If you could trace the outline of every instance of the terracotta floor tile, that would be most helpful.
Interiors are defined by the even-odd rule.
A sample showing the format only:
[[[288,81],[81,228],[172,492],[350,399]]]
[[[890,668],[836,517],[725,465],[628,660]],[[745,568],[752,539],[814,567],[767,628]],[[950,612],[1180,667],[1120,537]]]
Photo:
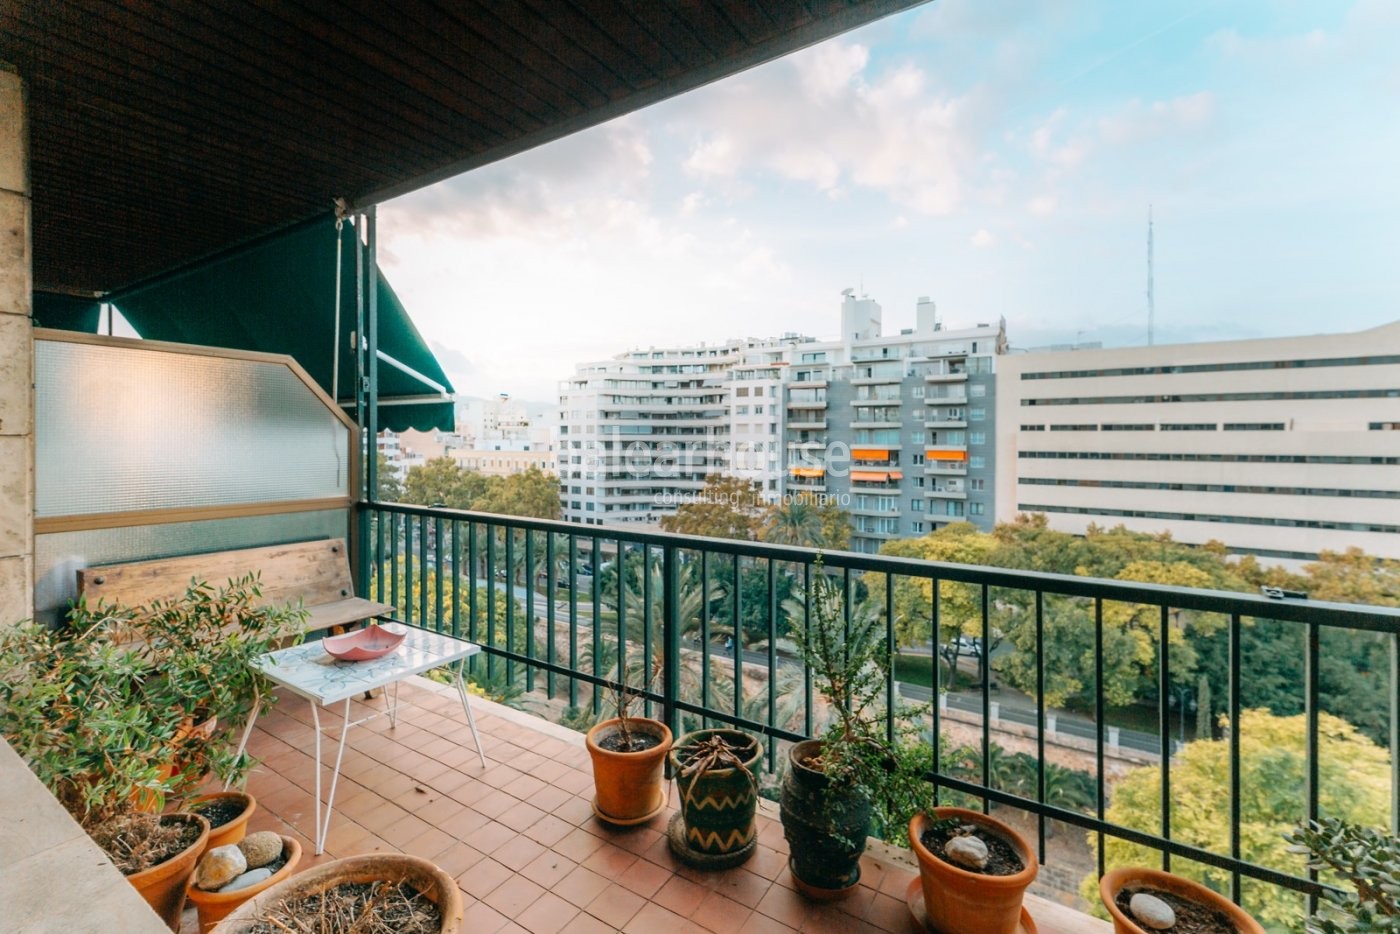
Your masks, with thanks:
[[[579,866],[551,887],[552,891],[576,906],[585,907],[612,884],[609,880],[585,867]]]
[[[760,900],[756,907],[756,911],[793,928],[800,928],[806,918],[810,903],[795,891],[773,884]]]
[[[456,843],[438,854],[433,861],[452,877],[458,878],[484,858],[484,854],[469,845],[461,843]]]
[[[527,800],[533,795],[547,787],[546,783],[537,777],[528,774],[524,774],[506,786],[501,786],[503,790],[521,800]]]
[[[846,897],[830,904],[855,918],[863,918],[873,902],[876,891],[862,884],[856,886],[854,891]]]
[[[745,869],[739,868],[714,874],[715,882],[713,887],[716,892],[752,908],[758,904],[771,885],[770,881]]]
[[[755,911],[738,930],[738,934],[789,934],[798,930]]]
[[[745,863],[743,867],[754,873],[772,881],[788,871],[787,856],[761,844],[755,848],[753,856]]]
[[[879,931],[874,926],[853,917],[830,903],[813,905],[810,910],[801,930],[815,934],[868,934]]]
[[[702,930],[687,919],[649,901],[638,911],[623,929],[626,934],[653,934],[664,931],[670,934]]]
[[[616,884],[611,884],[586,907],[587,913],[618,930],[622,929],[643,906],[647,904],[646,900]]]
[[[600,838],[581,829],[574,828],[558,841],[551,845],[552,849],[578,862],[582,862],[599,849],[606,844]]]
[[[901,931],[907,929],[910,924],[908,906],[903,899],[896,899],[879,892],[874,898],[864,917],[864,920],[886,931]]]
[[[545,890],[539,898],[516,918],[516,922],[523,928],[533,934],[557,934],[557,932],[573,929],[572,920],[581,913],[579,908]]]
[[[680,877],[672,875],[651,898],[653,902],[684,917],[689,917],[710,892],[704,887]]]
[[[468,840],[471,834],[489,822],[485,816],[473,810],[459,806],[454,813],[438,822],[438,828],[458,840]]]
[[[514,798],[499,789],[494,789],[471,805],[473,809],[494,820],[507,811],[521,803]]]
[[[489,858],[483,858],[458,877],[458,881],[462,888],[476,898],[483,899],[515,875],[512,870]]]
[[[424,857],[431,860],[445,850],[458,842],[456,838],[435,827],[429,826],[427,830],[404,845],[403,850],[407,853]]]
[[[592,809],[590,800],[574,796],[570,792],[571,798],[553,809],[554,815],[576,826],[581,826],[596,819]]]
[[[576,769],[572,769],[552,781],[553,785],[574,794],[583,794],[586,790],[591,798],[593,786],[593,778],[590,772],[583,772]]]
[[[670,871],[645,860],[638,859],[617,878],[624,887],[648,899],[655,895],[672,876]]]
[[[497,849],[515,839],[518,835],[514,830],[496,822],[492,821],[486,823],[467,836],[464,841],[468,843],[484,853],[491,854]]]
[[[511,920],[484,902],[477,901],[465,910],[460,930],[471,932],[471,934],[496,934],[504,928]]]
[[[571,793],[552,785],[547,785],[524,800],[546,812],[552,812],[566,802],[577,797]]]
[[[580,911],[571,921],[568,927],[568,934],[614,934],[615,928],[582,911]]]
[[[425,821],[411,814],[404,812],[403,816],[382,829],[374,831],[380,836],[394,845],[403,848],[410,842],[422,836],[428,831],[432,829]]]
[[[743,926],[753,912],[745,906],[712,891],[705,898],[691,916],[691,920],[703,928],[716,934],[730,934]]]
[[[619,879],[626,870],[638,860],[636,856],[611,844],[606,843],[580,863],[585,866],[610,879]]]
[[[575,829],[572,825],[549,813],[545,813],[541,818],[524,831],[525,835],[546,846],[553,846],[565,837]]]
[[[517,836],[491,851],[492,858],[518,872],[528,864],[547,851],[542,845],[524,836]]]
[[[546,815],[543,811],[523,801],[519,801],[496,817],[495,819],[517,831],[523,831],[532,826]]]
[[[544,895],[546,891],[535,883],[517,874],[513,875],[481,899],[511,919],[515,919]]]
[[[899,900],[903,900],[909,884],[913,879],[919,876],[917,871],[895,868],[888,868],[882,877],[878,892]]]

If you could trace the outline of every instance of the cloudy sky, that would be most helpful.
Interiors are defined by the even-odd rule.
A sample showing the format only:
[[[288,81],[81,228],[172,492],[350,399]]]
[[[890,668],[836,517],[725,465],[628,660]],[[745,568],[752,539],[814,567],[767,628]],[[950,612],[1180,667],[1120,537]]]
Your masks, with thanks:
[[[380,209],[381,265],[462,393],[549,400],[574,364],[637,347],[798,331],[832,337],[842,289],[855,286],[883,305],[886,330],[912,325],[916,297],[930,294],[950,328],[1005,318],[1013,347],[1083,339],[1118,345],[1146,343],[1146,233],[1148,204],[1155,212],[1157,343],[1356,330],[1400,319],[1400,1],[1196,0],[1125,4],[1111,0],[939,0],[920,8],[594,129],[396,200]]]

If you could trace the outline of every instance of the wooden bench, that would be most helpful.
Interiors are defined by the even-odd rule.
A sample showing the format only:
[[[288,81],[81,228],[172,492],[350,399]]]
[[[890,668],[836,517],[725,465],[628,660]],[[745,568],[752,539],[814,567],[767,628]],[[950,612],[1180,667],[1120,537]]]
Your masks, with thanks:
[[[262,606],[302,606],[308,613],[305,630],[314,632],[393,614],[395,606],[355,597],[344,539],[334,539],[209,553],[86,568],[78,571],[78,588],[91,605],[99,601],[133,607],[182,597],[194,578],[218,588],[254,572],[258,574]]]

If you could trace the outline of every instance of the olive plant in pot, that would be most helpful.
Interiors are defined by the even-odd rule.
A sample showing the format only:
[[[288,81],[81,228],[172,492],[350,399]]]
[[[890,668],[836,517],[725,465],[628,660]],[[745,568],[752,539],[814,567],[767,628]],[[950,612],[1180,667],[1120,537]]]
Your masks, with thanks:
[[[788,602],[789,617],[806,622],[792,627],[795,651],[810,673],[814,690],[821,696],[829,723],[817,738],[797,743],[788,749],[788,767],[781,786],[780,815],[791,853],[789,865],[798,890],[812,899],[835,899],[852,893],[860,878],[859,860],[873,828],[896,840],[928,788],[923,776],[931,764],[931,752],[913,736],[921,707],[913,706],[887,709],[886,694],[892,672],[887,630],[872,601],[854,605],[841,586],[831,579],[818,561],[814,566],[808,593]]]
[[[593,811],[600,820],[616,826],[633,826],[647,822],[663,809],[666,799],[663,769],[673,736],[666,724],[650,718],[634,716],[631,711],[639,697],[623,683],[618,681],[608,683],[617,715],[594,726],[586,733],[586,745],[592,761],[596,795],[593,802]]]
[[[730,868],[744,863],[756,849],[756,813],[759,783],[753,771],[763,754],[757,738],[735,729],[707,729],[684,734],[674,745],[670,754],[672,769],[679,792],[680,808],[672,817],[668,829],[670,849],[681,861],[694,868],[711,869]]]
[[[909,840],[920,866],[920,884],[924,911],[930,927],[945,934],[1014,934],[1019,930],[1035,930],[1022,905],[1024,892],[1038,874],[1038,863],[1028,843],[1011,826],[979,812],[955,807],[939,807],[912,817],[908,829]]]
[[[1347,892],[1327,891],[1318,914],[1306,922],[1307,934],[1341,934],[1354,931],[1400,932],[1400,891],[1395,884],[1400,875],[1400,839],[1372,828],[1358,826],[1333,818],[1325,818],[1317,822],[1310,822],[1285,835],[1290,852],[1306,856],[1308,868],[1339,877],[1352,890]]]

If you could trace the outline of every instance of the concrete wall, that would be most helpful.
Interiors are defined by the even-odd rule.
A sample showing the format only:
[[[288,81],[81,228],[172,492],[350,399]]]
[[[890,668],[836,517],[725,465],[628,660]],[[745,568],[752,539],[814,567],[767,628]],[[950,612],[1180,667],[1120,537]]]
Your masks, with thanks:
[[[34,470],[33,417],[33,368],[30,209],[24,88],[20,78],[0,62],[0,626],[30,617],[32,611]]]

